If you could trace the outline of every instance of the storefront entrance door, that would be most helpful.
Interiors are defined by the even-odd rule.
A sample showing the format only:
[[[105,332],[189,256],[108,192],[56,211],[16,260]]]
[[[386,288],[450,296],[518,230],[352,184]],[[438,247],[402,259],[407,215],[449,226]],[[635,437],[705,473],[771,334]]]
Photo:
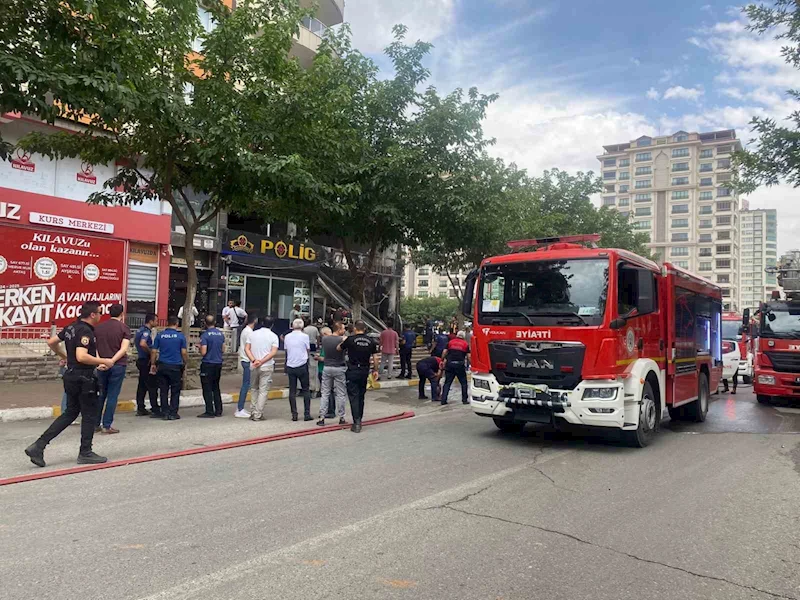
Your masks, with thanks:
[[[270,283],[270,279],[261,277],[248,276],[246,281],[245,300],[245,309],[248,314],[259,317],[267,316],[269,313],[268,309],[269,303]]]

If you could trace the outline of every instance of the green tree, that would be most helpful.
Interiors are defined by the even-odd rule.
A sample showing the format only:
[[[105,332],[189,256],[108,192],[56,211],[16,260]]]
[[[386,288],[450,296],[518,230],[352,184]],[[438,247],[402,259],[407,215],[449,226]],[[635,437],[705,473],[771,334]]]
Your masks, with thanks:
[[[409,324],[412,328],[424,324],[428,319],[439,320],[449,324],[451,318],[460,313],[458,300],[454,298],[442,297],[429,297],[425,298],[405,298],[400,301],[400,314],[405,324]]]
[[[733,154],[733,165],[735,170],[734,185],[739,191],[747,193],[754,191],[760,185],[773,186],[784,180],[796,187],[800,187],[800,111],[796,110],[779,125],[777,121],[771,118],[754,117],[751,122],[752,128],[758,137],[753,151],[744,150]],[[774,38],[786,42],[780,51],[786,62],[796,68],[800,68],[800,3],[796,0],[773,0],[772,6],[751,4],[743,9],[750,19],[749,29],[762,35],[772,31]],[[787,94],[795,100],[800,100],[800,90],[788,90]]]
[[[214,220],[221,209],[258,213],[266,204],[266,198],[306,187],[323,188],[303,166],[302,161],[275,143],[281,123],[276,120],[274,107],[285,102],[280,91],[301,69],[288,55],[298,23],[303,14],[296,3],[280,0],[241,3],[233,12],[217,0],[203,4],[212,12],[216,27],[210,32],[203,31],[198,20],[196,0],[131,1],[82,3],[85,27],[80,40],[98,57],[98,70],[117,68],[119,83],[100,90],[101,102],[90,102],[82,95],[61,94],[69,109],[90,116],[87,128],[82,133],[30,134],[19,143],[23,148],[55,157],[78,157],[92,164],[115,162],[124,166],[90,199],[90,203],[130,205],[157,198],[169,203],[185,234],[188,289],[184,310],[188,315],[196,294],[197,276],[194,259],[194,236],[202,226]],[[198,37],[202,44],[201,54],[192,53],[192,44]],[[66,70],[66,77],[80,78],[83,72]]]
[[[286,107],[279,116],[286,124],[287,142],[328,188],[294,197],[293,202],[276,205],[270,214],[299,223],[310,236],[323,234],[333,236],[346,259],[352,283],[350,289],[355,317],[360,314],[364,291],[375,270],[380,251],[401,246],[417,246],[433,232],[432,224],[451,215],[458,181],[486,146],[480,124],[493,97],[457,90],[443,97],[432,87],[419,91],[430,75],[422,63],[431,46],[422,42],[404,43],[405,27],[395,26],[395,41],[385,51],[395,70],[390,78],[381,77],[375,64],[351,46],[348,29],[330,35],[308,72],[284,89]]]

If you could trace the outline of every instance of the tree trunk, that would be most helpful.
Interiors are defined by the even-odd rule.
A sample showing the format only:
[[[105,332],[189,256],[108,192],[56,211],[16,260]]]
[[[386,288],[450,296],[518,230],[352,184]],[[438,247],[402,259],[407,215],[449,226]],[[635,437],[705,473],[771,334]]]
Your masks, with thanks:
[[[185,301],[183,307],[183,312],[182,331],[188,339],[192,315],[196,294],[197,283],[198,279],[194,256],[194,248],[193,244],[195,231],[192,227],[185,230],[185,257],[187,265],[187,292]]]
[[[359,271],[354,275],[351,287],[351,302],[352,316],[354,321],[361,319],[363,304],[363,300],[366,283],[366,274]]]

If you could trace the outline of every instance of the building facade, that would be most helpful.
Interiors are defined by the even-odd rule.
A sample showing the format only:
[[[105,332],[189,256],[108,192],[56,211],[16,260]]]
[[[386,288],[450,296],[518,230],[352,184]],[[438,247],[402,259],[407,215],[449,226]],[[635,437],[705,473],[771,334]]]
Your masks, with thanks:
[[[740,282],[740,308],[757,308],[759,303],[769,299],[773,291],[778,289],[777,274],[764,272],[767,267],[775,267],[777,263],[777,211],[773,209],[762,209],[748,210],[747,201],[743,199],[742,203],[745,209],[740,213],[741,221]]]
[[[739,309],[740,281],[739,196],[731,186],[731,153],[742,148],[734,129],[704,133],[677,132],[671,135],[650,137],[644,136],[632,141],[604,146],[604,153],[598,156],[604,186],[602,204],[630,216],[634,229],[647,234],[650,239],[648,246],[658,262],[669,262],[709,278],[722,287],[725,310],[734,311]]]
[[[405,265],[401,284],[401,295],[405,298],[447,297],[454,298],[458,295],[451,284],[457,282],[462,290],[466,279],[467,271],[463,271],[449,275],[444,271],[439,271],[425,265],[419,266],[408,260]]]

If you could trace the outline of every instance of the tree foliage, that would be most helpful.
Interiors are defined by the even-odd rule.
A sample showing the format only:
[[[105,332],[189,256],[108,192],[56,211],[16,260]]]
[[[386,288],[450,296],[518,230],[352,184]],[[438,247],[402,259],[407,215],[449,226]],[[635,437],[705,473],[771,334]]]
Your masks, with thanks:
[[[286,124],[287,141],[304,160],[307,168],[328,185],[289,203],[277,203],[271,213],[299,224],[310,235],[332,235],[347,260],[352,282],[353,313],[358,314],[367,280],[374,271],[380,251],[397,246],[417,246],[431,234],[431,224],[471,203],[461,192],[465,176],[488,143],[483,137],[480,125],[487,107],[495,97],[457,90],[443,97],[432,86],[420,91],[430,74],[422,63],[431,46],[423,42],[405,43],[405,27],[395,26],[395,41],[384,50],[394,68],[390,78],[381,77],[375,64],[351,46],[348,28],[330,35],[309,70],[284,89],[286,103],[280,117]],[[360,249],[367,258],[361,260],[357,253]]]
[[[796,110],[781,123],[771,118],[754,117],[751,122],[753,132],[757,134],[754,151],[739,151],[733,155],[733,164],[735,169],[734,186],[742,192],[749,193],[761,185],[773,186],[784,180],[795,187],[800,187],[800,111]],[[786,62],[796,68],[800,68],[800,4],[795,0],[773,0],[771,5],[749,5],[743,9],[750,19],[749,29],[760,34],[774,33],[774,38],[786,42],[780,51]],[[800,100],[800,90],[788,90],[787,94],[795,100]]]
[[[400,301],[400,314],[404,322],[414,327],[424,324],[429,319],[441,321],[449,323],[452,318],[460,313],[459,306],[459,300],[455,298],[443,297],[429,297],[425,298],[405,298]]]
[[[189,284],[184,311],[188,313],[194,301],[196,282],[193,236],[223,208],[251,213],[266,205],[266,197],[296,194],[301,188],[325,189],[298,157],[279,145],[275,107],[284,103],[281,89],[302,70],[288,55],[303,12],[294,1],[274,0],[241,3],[232,12],[218,0],[203,3],[212,13],[216,28],[206,33],[198,20],[196,0],[109,0],[90,2],[64,4],[61,14],[76,12],[82,27],[77,35],[80,60],[67,61],[63,69],[66,80],[111,81],[92,94],[72,93],[68,85],[57,91],[69,111],[84,115],[88,126],[81,133],[31,134],[19,142],[23,148],[57,158],[78,156],[90,164],[117,163],[117,174],[89,199],[91,203],[129,205],[155,199],[167,201],[184,231]],[[202,47],[200,54],[192,52],[192,44],[199,38]],[[35,38],[44,45],[46,32]]]

